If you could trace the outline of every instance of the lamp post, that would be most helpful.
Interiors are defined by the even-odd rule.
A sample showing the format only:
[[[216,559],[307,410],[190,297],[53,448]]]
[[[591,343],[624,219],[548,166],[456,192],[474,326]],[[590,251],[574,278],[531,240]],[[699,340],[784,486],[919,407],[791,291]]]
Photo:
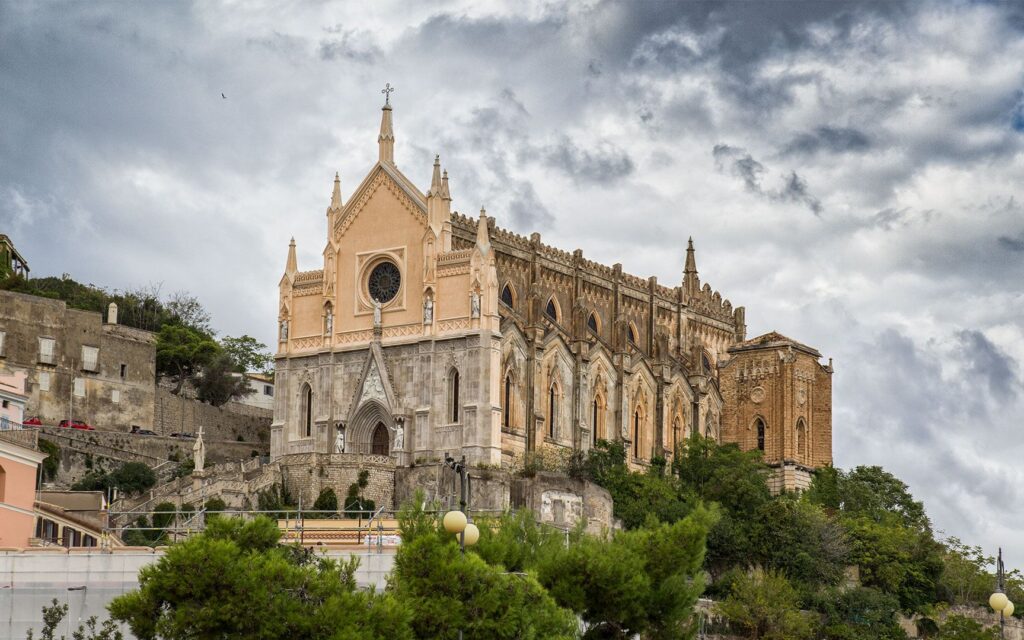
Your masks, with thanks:
[[[460,507],[458,511],[450,511],[443,517],[443,525],[446,531],[459,536],[460,548],[463,555],[465,554],[465,547],[474,545],[479,540],[479,530],[468,516],[468,504],[467,500],[468,480],[465,460],[465,456],[457,461],[446,453],[445,458],[445,464],[460,476]]]
[[[999,613],[1000,617],[1000,638],[1004,638],[1005,619],[1013,614],[1014,606],[1004,593],[1004,566],[1000,547],[998,553],[996,569],[996,591],[989,597],[989,603],[993,610]]]
[[[464,455],[458,462],[446,452],[445,457],[445,464],[460,476],[460,509],[447,512],[442,521],[444,529],[449,533],[458,535],[460,544],[460,550],[463,556],[465,555],[465,547],[475,545],[479,538],[479,529],[470,520],[467,513],[468,504],[467,499],[468,480]],[[464,637],[461,628],[458,633],[459,640]]]

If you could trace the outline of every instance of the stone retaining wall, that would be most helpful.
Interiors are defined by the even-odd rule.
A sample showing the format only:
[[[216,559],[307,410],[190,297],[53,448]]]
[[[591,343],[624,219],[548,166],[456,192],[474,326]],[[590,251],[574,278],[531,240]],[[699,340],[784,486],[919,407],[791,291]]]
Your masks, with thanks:
[[[221,407],[215,407],[189,397],[185,394],[175,395],[161,385],[156,388],[155,411],[153,429],[157,434],[166,435],[177,432],[196,433],[201,425],[207,440],[237,441],[240,437],[243,441],[265,443],[269,446],[269,432],[274,412],[270,410],[234,402],[230,402]]]

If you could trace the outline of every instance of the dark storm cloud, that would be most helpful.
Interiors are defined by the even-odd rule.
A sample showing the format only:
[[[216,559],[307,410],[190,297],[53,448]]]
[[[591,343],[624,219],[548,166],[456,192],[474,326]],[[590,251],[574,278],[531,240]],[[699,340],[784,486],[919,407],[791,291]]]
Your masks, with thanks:
[[[320,41],[318,51],[320,58],[327,61],[343,59],[369,64],[378,60],[383,53],[381,49],[372,40],[372,35],[365,33],[345,30],[340,27],[326,30],[332,35]]]
[[[998,239],[998,244],[1003,248],[1015,252],[1024,252],[1024,233],[1015,238],[1007,236],[1000,236]]]
[[[829,127],[817,127],[813,132],[802,133],[786,144],[782,154],[792,154],[796,153],[811,154],[823,150],[834,153],[841,153],[867,150],[870,146],[870,138],[863,132],[855,128]]]
[[[592,149],[582,149],[568,137],[564,137],[555,144],[545,147],[542,151],[546,163],[563,171],[577,181],[609,184],[630,175],[634,171],[635,165],[628,153],[607,142],[599,145]]]
[[[983,333],[976,330],[965,330],[958,333],[961,349],[961,355],[968,375],[985,382],[990,393],[996,400],[1004,402],[1016,398],[1019,392],[1019,385],[1017,381],[1017,363],[988,340]]]
[[[729,170],[731,174],[742,179],[747,191],[758,194],[776,202],[795,202],[807,206],[815,216],[820,216],[823,209],[820,200],[809,192],[806,180],[793,171],[783,178],[782,188],[776,189],[763,189],[761,179],[766,167],[743,149],[719,143],[713,147],[712,153],[719,171]]]

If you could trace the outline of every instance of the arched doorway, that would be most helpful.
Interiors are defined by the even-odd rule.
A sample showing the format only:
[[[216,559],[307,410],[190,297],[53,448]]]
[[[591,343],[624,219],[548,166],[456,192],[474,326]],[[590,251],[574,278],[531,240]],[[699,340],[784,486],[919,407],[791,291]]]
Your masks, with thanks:
[[[390,447],[388,429],[382,422],[378,422],[372,434],[371,445],[371,454],[388,456]]]

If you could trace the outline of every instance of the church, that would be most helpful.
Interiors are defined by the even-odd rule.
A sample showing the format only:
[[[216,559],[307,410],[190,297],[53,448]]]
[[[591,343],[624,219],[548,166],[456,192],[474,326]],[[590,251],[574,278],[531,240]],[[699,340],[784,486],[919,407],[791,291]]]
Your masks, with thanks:
[[[747,340],[745,311],[700,280],[694,243],[680,244],[681,279],[668,285],[589,260],[580,249],[570,252],[544,244],[539,233],[524,237],[503,228],[483,210],[471,217],[453,211],[449,178],[436,157],[425,194],[395,165],[393,109],[386,99],[378,137],[379,159],[346,200],[337,174],[327,214],[323,261],[313,270],[300,271],[292,238],[280,283],[274,419],[271,432],[271,456],[278,461],[297,454],[358,455],[398,469],[463,455],[472,468],[512,468],[530,452],[587,450],[601,440],[622,442],[631,466],[642,470],[658,457],[669,460],[692,433],[762,451],[774,469],[773,489],[806,488],[814,469],[832,463],[831,362],[823,365],[819,351],[774,332]]]

